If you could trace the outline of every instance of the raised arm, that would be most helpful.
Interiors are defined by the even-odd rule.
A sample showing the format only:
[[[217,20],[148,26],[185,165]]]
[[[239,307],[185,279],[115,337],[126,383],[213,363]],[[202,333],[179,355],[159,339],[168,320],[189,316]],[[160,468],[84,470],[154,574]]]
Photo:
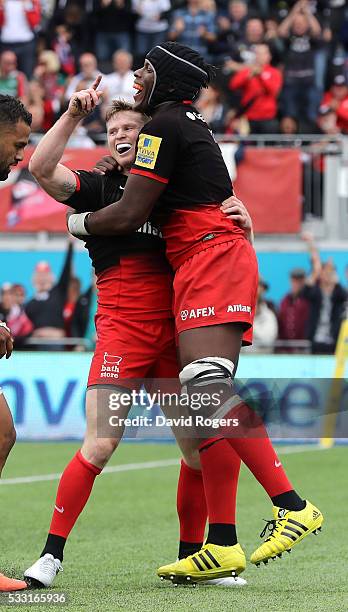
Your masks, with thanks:
[[[303,1],[299,0],[293,7],[286,18],[280,23],[278,30],[279,36],[284,38],[288,37],[290,30],[292,26],[293,20],[296,14],[302,12],[303,6]]]
[[[94,110],[103,92],[96,91],[102,77],[98,76],[91,88],[74,93],[71,98],[68,109],[58,120],[42,139],[37,146],[33,155],[29,163],[29,169],[40,185],[46,192],[58,201],[63,202],[69,199],[76,189],[76,178],[74,173],[60,162],[64,152],[67,142],[82,118]]]
[[[301,237],[307,245],[309,251],[311,262],[312,269],[311,274],[306,278],[306,284],[312,286],[316,284],[319,279],[322,267],[319,252],[315,243],[312,235],[308,232],[304,232]]]
[[[280,36],[284,38],[288,37],[291,28],[293,23],[294,17],[298,14],[302,14],[306,17],[309,29],[312,36],[316,38],[320,36],[321,32],[321,27],[318,20],[316,18],[311,12],[309,4],[307,0],[299,0],[294,6],[287,17],[283,20],[279,26],[278,32]]]
[[[306,3],[303,11],[307,19],[307,20],[311,35],[315,38],[319,38],[321,34],[321,28],[320,24],[318,20],[311,12],[310,8],[308,4],[307,5]]]
[[[73,249],[73,239],[69,236],[69,241],[66,253],[65,259],[60,275],[59,279],[56,285],[61,289],[59,290],[66,292],[70,281],[72,269]]]

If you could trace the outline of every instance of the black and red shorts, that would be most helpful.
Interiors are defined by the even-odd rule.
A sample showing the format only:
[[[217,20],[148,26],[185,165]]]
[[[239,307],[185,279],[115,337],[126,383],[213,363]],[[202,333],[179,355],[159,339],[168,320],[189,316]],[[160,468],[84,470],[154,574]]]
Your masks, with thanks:
[[[165,260],[157,252],[149,255],[134,255],[121,258],[119,265],[110,268],[98,275],[97,283],[98,293],[98,307],[95,319],[97,336],[96,346],[90,369],[88,380],[88,387],[96,385],[121,385],[132,386],[131,380],[149,378],[178,378],[178,367],[175,340],[175,325],[172,313],[172,275]]]

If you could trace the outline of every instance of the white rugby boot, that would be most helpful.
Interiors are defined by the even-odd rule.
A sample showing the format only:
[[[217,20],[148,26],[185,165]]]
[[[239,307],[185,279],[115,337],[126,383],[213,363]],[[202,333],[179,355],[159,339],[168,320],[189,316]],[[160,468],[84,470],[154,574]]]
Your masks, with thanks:
[[[55,559],[52,554],[47,553],[42,557],[41,557],[23,573],[26,580],[30,585],[35,586],[47,587],[51,586],[55,578],[59,571],[63,571],[62,565],[59,559]]]
[[[241,587],[247,585],[247,581],[243,578],[239,576],[234,577],[227,577],[208,580],[199,582],[199,586],[211,586],[232,587]]]

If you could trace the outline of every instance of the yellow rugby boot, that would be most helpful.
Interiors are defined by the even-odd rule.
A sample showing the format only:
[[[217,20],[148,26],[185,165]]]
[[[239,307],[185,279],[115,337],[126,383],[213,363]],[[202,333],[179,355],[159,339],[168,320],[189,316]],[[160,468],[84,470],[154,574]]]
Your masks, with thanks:
[[[232,576],[237,576],[244,571],[246,564],[245,554],[239,544],[232,546],[221,546],[208,543],[203,546],[200,551],[183,559],[177,561],[171,564],[160,567],[157,572],[158,576],[163,580],[170,580],[174,583],[179,584],[193,584],[209,580]]]
[[[306,500],[306,505],[304,509],[299,511],[292,511],[276,507],[273,507],[273,513],[274,519],[268,522],[259,537],[263,538],[269,529],[269,535],[263,544],[255,550],[250,559],[252,563],[258,565],[262,562],[266,564],[272,558],[281,557],[283,552],[290,552],[292,547],[299,543],[307,536],[312,533],[316,534],[321,528],[323,521],[323,515],[315,506]]]

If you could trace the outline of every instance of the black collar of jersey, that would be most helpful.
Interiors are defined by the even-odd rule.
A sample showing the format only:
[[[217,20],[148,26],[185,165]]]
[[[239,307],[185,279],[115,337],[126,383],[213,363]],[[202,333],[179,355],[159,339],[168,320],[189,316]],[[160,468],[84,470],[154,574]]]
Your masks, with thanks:
[[[190,108],[194,108],[192,102],[190,101],[186,103],[185,101],[167,101],[161,103],[154,107],[152,114],[152,115],[167,111],[169,108],[173,108],[178,106],[182,107],[182,106]]]

